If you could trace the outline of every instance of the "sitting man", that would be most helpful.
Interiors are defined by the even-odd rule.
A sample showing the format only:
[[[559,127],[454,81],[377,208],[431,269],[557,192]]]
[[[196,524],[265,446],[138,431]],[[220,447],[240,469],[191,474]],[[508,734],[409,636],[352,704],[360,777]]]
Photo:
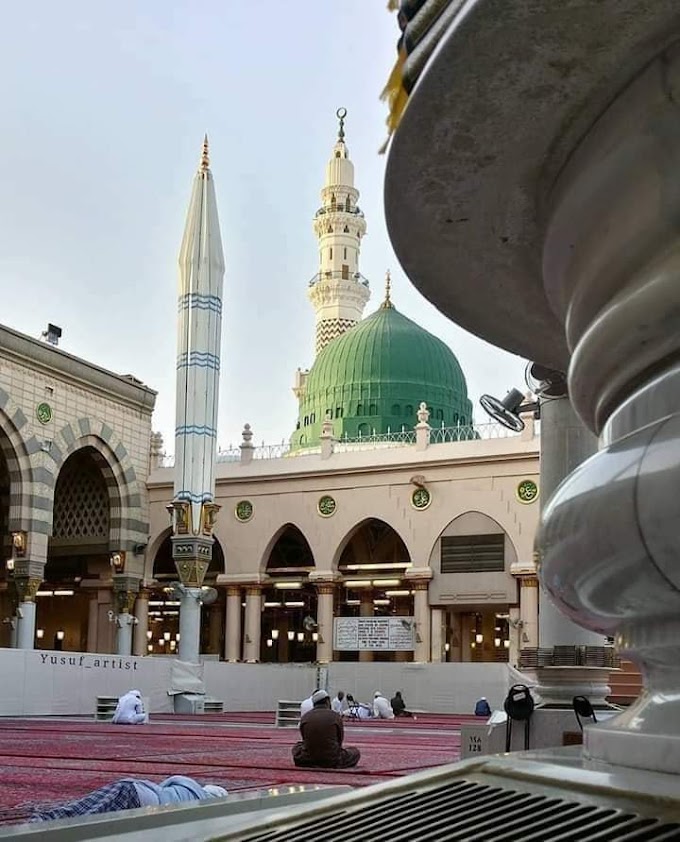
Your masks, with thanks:
[[[332,709],[337,713],[342,715],[345,710],[347,710],[348,706],[345,696],[344,691],[338,690],[336,697],[332,701]]]
[[[380,691],[376,691],[374,694],[373,711],[375,717],[382,719],[394,719],[395,715],[390,704]]]
[[[360,751],[354,747],[343,748],[344,728],[341,716],[331,709],[330,697],[325,690],[319,689],[312,695],[313,709],[304,716],[299,724],[302,740],[293,745],[292,754],[295,765],[301,767],[346,768],[355,766],[360,758]]]
[[[131,690],[119,698],[113,717],[112,722],[116,724],[133,724],[148,723],[149,719],[147,711],[145,713],[140,690]]]
[[[412,712],[406,709],[406,706],[402,696],[401,691],[396,691],[394,696],[390,701],[391,706],[394,713],[395,717],[410,717],[414,718]]]
[[[171,776],[159,784],[145,780],[129,778],[122,779],[92,792],[80,799],[53,808],[38,811],[33,814],[31,821],[48,821],[66,818],[105,813],[148,806],[161,806],[228,796],[227,790],[219,786],[213,785],[200,786],[194,779],[182,776]]]
[[[486,697],[481,697],[476,703],[474,713],[476,716],[487,717],[491,716],[492,711]]]
[[[367,705],[356,701],[352,695],[348,693],[346,697],[348,708],[341,714],[349,718],[362,720],[372,718],[373,716],[373,709]]]

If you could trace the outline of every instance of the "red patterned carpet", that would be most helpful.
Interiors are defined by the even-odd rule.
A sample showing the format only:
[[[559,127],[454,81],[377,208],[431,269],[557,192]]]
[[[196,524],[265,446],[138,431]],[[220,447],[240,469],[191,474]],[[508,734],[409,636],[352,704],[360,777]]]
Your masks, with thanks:
[[[415,720],[372,721],[347,724],[345,742],[360,747],[362,757],[357,769],[332,771],[295,769],[289,752],[298,735],[297,729],[274,728],[274,714],[249,712],[198,716],[153,715],[150,726],[119,726],[78,719],[0,719],[0,822],[14,821],[26,814],[26,805],[70,800],[119,777],[136,776],[158,781],[172,774],[189,775],[204,783],[218,783],[233,791],[287,784],[317,783],[365,786],[429,767],[456,761],[460,751],[460,724],[475,717],[450,715],[422,714]]]

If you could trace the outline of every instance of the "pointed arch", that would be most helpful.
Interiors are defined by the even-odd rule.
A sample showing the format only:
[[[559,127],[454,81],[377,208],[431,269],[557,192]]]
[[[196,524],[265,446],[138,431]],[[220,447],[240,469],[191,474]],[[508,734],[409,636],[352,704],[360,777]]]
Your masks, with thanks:
[[[0,389],[0,448],[7,470],[9,482],[8,511],[8,531],[24,530],[33,531],[32,513],[36,502],[33,489],[34,471],[30,456],[29,443],[25,441],[21,431],[29,423],[23,411],[11,400],[6,390]],[[38,450],[38,444],[33,437],[34,450]]]
[[[261,557],[259,568],[260,573],[267,573],[270,568],[270,562],[275,551],[281,554],[278,559],[273,560],[283,562],[287,555],[292,562],[297,551],[299,563],[286,565],[277,562],[275,569],[281,569],[281,567],[297,567],[311,569],[315,567],[314,555],[309,542],[301,528],[293,522],[287,522],[278,528],[267,543]],[[290,539],[285,542],[286,536]]]
[[[363,547],[363,552],[367,553],[372,559],[389,552],[393,561],[412,561],[407,544],[400,532],[394,525],[381,518],[373,517],[367,517],[357,523],[349,530],[338,544],[332,560],[332,571],[339,571],[343,560],[343,556],[347,557],[347,553],[353,542]],[[395,552],[404,557],[395,558]]]
[[[488,535],[494,535],[503,536],[504,544],[504,572],[509,573],[512,565],[518,558],[517,549],[513,540],[509,533],[499,521],[487,513],[475,509],[461,512],[449,521],[439,533],[431,547],[429,556],[431,565],[435,571],[441,572],[440,563],[440,553],[437,552],[440,547],[441,539],[446,537],[473,538]]]

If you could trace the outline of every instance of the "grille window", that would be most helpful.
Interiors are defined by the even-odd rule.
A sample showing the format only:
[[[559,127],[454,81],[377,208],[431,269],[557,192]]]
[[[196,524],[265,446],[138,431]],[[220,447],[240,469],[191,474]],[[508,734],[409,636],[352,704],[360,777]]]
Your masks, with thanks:
[[[472,536],[447,536],[441,538],[441,573],[456,573],[503,572],[505,568],[504,534],[489,534]]]

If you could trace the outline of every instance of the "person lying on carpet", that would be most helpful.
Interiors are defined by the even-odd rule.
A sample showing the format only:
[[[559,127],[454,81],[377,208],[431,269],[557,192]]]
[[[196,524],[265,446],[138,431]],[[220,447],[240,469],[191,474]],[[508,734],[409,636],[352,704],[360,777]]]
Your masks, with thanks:
[[[135,724],[148,723],[149,720],[148,713],[144,711],[141,693],[139,690],[131,690],[120,697],[112,720],[113,724]]]
[[[375,691],[374,696],[373,711],[374,717],[382,719],[395,719],[395,714],[390,704],[380,691]]]
[[[162,806],[228,796],[227,790],[222,787],[210,784],[202,786],[190,778],[178,775],[170,777],[158,784],[145,780],[133,778],[125,778],[91,792],[84,797],[49,809],[37,811],[31,816],[31,822],[52,820],[98,814],[150,806]]]
[[[373,709],[368,705],[356,701],[352,695],[348,693],[346,697],[348,706],[342,715],[354,719],[368,719],[373,717]]]
[[[293,746],[292,753],[294,764],[299,767],[346,768],[355,766],[360,758],[359,748],[351,747],[343,748],[344,728],[342,717],[332,709],[329,694],[324,690],[318,690],[312,695],[313,709],[304,715],[300,723],[301,740]]]

